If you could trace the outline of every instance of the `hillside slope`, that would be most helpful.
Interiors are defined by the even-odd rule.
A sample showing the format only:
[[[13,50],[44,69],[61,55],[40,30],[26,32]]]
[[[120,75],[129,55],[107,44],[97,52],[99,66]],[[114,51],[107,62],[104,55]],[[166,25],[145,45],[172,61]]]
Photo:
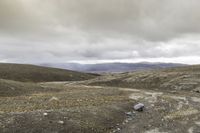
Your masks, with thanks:
[[[197,66],[191,66],[163,69],[151,71],[132,72],[117,74],[107,75],[103,77],[91,81],[87,84],[93,85],[108,86],[127,87],[132,88],[156,90],[155,89],[161,90],[172,91],[180,90],[189,91],[196,91],[200,90],[200,65],[195,65]]]
[[[131,133],[135,132],[140,133],[159,133],[163,132],[172,133],[176,132],[177,133],[198,133],[200,130],[200,93],[197,93],[200,86],[200,66],[187,66],[168,69],[163,69],[151,71],[130,72],[114,74],[106,74],[89,80],[81,81],[52,82],[32,83],[27,83],[2,79],[0,81],[0,132],[4,133],[17,132],[23,133],[32,132],[73,132],[80,133],[84,132],[91,133]],[[136,112],[132,107],[138,103],[143,103],[145,106],[143,112]]]
[[[98,75],[92,74],[84,73],[72,71],[62,69],[43,67],[31,65],[19,64],[7,64],[1,63],[0,66],[0,79],[5,79],[17,81],[30,82],[39,82],[58,81],[70,81],[85,80],[93,78],[97,76]]]
[[[118,74],[110,74],[99,77],[90,81],[85,82],[86,85],[94,85],[94,87],[99,87],[99,86],[107,88],[109,87],[118,89],[129,92],[129,98],[136,101],[136,103],[142,103],[146,106],[142,113],[133,112],[133,118],[124,120],[128,123],[122,123],[119,127],[121,133],[134,133],[132,132],[144,133],[199,133],[200,129],[200,94],[200,64],[195,66],[180,67],[168,69],[163,69],[151,71],[131,72],[124,73]]]

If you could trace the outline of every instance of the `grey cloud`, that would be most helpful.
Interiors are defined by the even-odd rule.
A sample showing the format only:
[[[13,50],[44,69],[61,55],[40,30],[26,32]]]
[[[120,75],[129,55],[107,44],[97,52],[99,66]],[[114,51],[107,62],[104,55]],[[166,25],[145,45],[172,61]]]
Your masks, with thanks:
[[[88,33],[93,32],[90,34],[110,35],[114,34],[123,35],[123,34],[128,35],[132,37],[140,37],[149,40],[157,40],[170,39],[179,35],[187,33],[199,33],[200,29],[199,28],[200,18],[199,9],[200,1],[196,0],[175,0],[147,0],[117,0],[119,1],[111,0],[103,0],[99,1],[89,0],[58,0],[45,0],[41,2],[40,0],[1,0],[0,5],[1,29],[10,30],[10,32],[18,31],[37,32],[41,34],[42,31],[45,34],[52,32],[55,32],[55,26],[60,25],[65,28],[72,27],[76,27]]]
[[[157,0],[120,0],[116,1],[112,0],[109,1],[105,0],[98,1],[88,0],[74,0],[73,2],[65,1],[61,1],[60,3],[63,10],[59,10],[58,13],[62,14],[59,18],[60,22],[65,25],[63,22],[68,22],[75,23],[75,25],[80,27],[84,30],[89,31],[93,33],[100,33],[105,34],[109,36],[109,34],[118,34],[122,35],[124,34],[129,35],[133,37],[140,37],[144,39],[151,40],[164,40],[173,38],[182,34],[189,33],[198,33],[200,30],[198,27],[200,19],[200,14],[198,14],[199,10],[199,6],[200,2],[197,0],[193,0],[189,1],[185,0],[161,0],[163,1]],[[69,17],[67,13],[70,13]]]
[[[43,61],[52,62],[56,61],[85,60],[125,59],[152,58],[162,58],[160,57],[172,58],[184,56],[199,56],[200,54],[199,38],[200,30],[199,26],[200,22],[200,1],[198,0],[143,0],[101,0],[99,1],[89,0],[7,0],[0,0],[0,61],[5,60],[19,62],[32,62]],[[194,35],[197,39],[192,38]]]

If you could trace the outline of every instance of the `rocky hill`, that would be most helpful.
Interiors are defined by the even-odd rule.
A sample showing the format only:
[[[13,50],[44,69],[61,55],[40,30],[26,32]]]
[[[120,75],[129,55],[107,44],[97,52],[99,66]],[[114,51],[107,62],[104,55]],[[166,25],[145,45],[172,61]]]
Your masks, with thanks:
[[[200,79],[199,81],[200,75],[200,66],[196,65],[197,66],[192,66],[180,67],[164,69],[154,70],[149,71],[131,72],[116,74],[109,74],[102,77],[97,78],[97,80],[93,80],[88,84],[97,85],[110,86],[125,87],[143,89],[148,89],[153,90],[158,89],[156,90],[176,91],[180,90],[185,91],[194,91],[199,90],[200,84]]]

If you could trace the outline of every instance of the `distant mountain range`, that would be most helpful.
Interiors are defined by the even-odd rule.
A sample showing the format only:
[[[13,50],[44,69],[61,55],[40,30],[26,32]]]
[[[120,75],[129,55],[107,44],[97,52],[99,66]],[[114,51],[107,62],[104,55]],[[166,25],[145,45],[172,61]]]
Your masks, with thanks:
[[[164,68],[177,67],[182,66],[186,66],[185,64],[169,63],[153,63],[145,62],[141,62],[139,63],[111,63],[93,64],[87,64],[69,63],[50,63],[38,64],[42,66],[43,66],[59,68],[71,70],[83,72],[101,73],[112,72],[112,73],[125,72],[133,71],[144,70],[155,69]]]

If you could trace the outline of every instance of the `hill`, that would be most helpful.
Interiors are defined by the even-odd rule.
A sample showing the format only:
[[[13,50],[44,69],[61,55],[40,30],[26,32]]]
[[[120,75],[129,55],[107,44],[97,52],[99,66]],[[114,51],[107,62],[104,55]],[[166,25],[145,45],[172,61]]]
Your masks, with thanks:
[[[126,133],[139,132],[146,133],[158,133],[165,132],[174,133],[172,132],[181,133],[190,132],[197,133],[200,131],[200,80],[200,65],[190,66],[172,68],[120,73],[110,73],[87,80],[81,81],[52,82],[32,83],[14,81],[2,79],[0,81],[0,132],[4,133],[17,132],[27,133],[28,132],[73,132],[80,133],[84,132],[91,133],[119,133],[117,132]],[[133,107],[139,103],[143,103],[145,107],[142,112],[135,111]]]
[[[94,74],[84,73],[67,70],[54,68],[44,67],[32,65],[22,64],[7,64],[1,63],[0,66],[0,77],[1,79],[5,79],[17,81],[30,82],[39,82],[58,81],[70,81],[83,80],[87,80],[95,77],[98,75]]]
[[[67,69],[77,71],[87,72],[98,73],[113,72],[111,73],[126,72],[142,70],[148,70],[153,69],[166,68],[182,66],[185,66],[185,64],[169,63],[153,63],[145,62],[141,62],[139,63],[110,63],[92,64],[87,64],[69,63],[56,63],[58,64],[51,63],[39,64],[43,66],[48,66],[53,67]]]
[[[172,91],[180,90],[187,91],[194,91],[199,89],[200,91],[200,79],[199,81],[200,75],[200,66],[198,65],[194,65],[196,66],[191,66],[179,67],[163,69],[155,70],[149,70],[137,72],[130,72],[115,74],[109,74],[95,80],[91,80],[88,84],[93,85],[110,86],[125,87],[143,89],[153,90],[155,89],[159,90]]]
[[[149,71],[131,72],[116,74],[109,74],[85,82],[86,85],[92,85],[95,87],[99,86],[107,88],[109,87],[113,88],[117,88],[121,90],[129,92],[129,98],[136,101],[136,103],[142,103],[145,105],[145,109],[143,113],[135,113],[134,111],[134,116],[132,120],[128,121],[128,124],[122,124],[122,130],[120,127],[120,132],[123,133],[139,132],[148,133],[159,133],[163,132],[180,133],[186,132],[191,133],[199,133],[200,129],[199,123],[200,119],[199,115],[200,113],[200,65],[190,66],[173,68],[154,70]]]

